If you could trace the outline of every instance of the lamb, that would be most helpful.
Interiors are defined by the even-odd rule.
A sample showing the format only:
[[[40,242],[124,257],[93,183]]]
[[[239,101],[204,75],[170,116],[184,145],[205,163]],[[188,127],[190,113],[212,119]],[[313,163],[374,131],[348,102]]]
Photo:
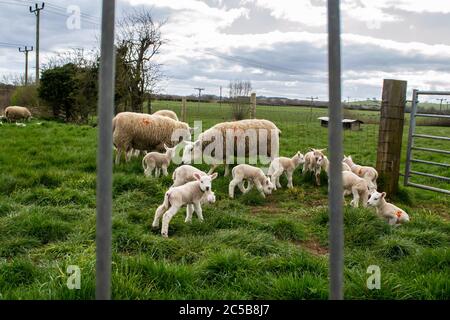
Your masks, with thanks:
[[[171,187],[165,194],[163,203],[156,210],[152,227],[155,229],[159,227],[159,222],[162,216],[162,222],[161,235],[164,237],[168,237],[168,227],[170,222],[173,217],[179,210],[182,206],[187,205],[187,210],[185,222],[191,222],[193,210],[201,221],[205,220],[203,219],[201,204],[205,202],[211,203],[215,202],[215,196],[211,189],[211,182],[217,177],[217,173],[210,175],[201,176],[195,173],[194,175],[195,181],[189,182],[183,185],[175,187]]]
[[[369,196],[368,184],[366,180],[357,176],[357,175],[350,171],[342,171],[343,179],[343,186],[344,192],[343,196],[351,194],[353,195],[353,199],[350,204],[355,207],[359,207],[359,201],[361,198],[363,207],[366,207]],[[345,203],[345,198],[344,201]]]
[[[151,152],[146,154],[142,160],[142,164],[144,171],[145,176],[152,176],[153,170],[155,170],[155,178],[159,177],[160,171],[162,170],[164,176],[168,175],[167,169],[176,153],[177,146],[170,148],[168,148],[164,143],[164,147],[166,151],[165,153]]]
[[[262,196],[265,198],[265,194],[270,194],[274,188],[274,186],[271,181],[264,173],[261,169],[247,164],[240,164],[233,168],[232,173],[232,179],[229,185],[229,197],[234,199],[234,190],[237,185],[242,193],[246,193],[250,191],[253,185],[254,184]],[[244,188],[244,180],[248,180],[248,184],[247,188]]]
[[[180,121],[179,120],[176,114],[176,113],[170,110],[159,110],[155,112],[154,111],[153,115],[156,115],[168,117],[176,121]]]
[[[181,140],[191,140],[190,128],[187,123],[176,121],[164,116],[152,115],[128,112],[121,112],[114,117],[113,122],[113,141],[114,145],[117,149],[115,163],[119,164],[122,153],[125,153],[126,161],[130,161],[128,152],[132,149],[164,152],[164,144],[170,147],[172,147]]]
[[[316,180],[316,184],[320,186],[320,170],[317,174],[317,161],[324,156],[323,152],[327,149],[316,149],[310,148],[310,151],[305,154],[304,158],[305,162],[303,164],[303,174],[305,174],[308,172],[313,172]]]
[[[222,162],[225,166],[225,176],[229,175],[229,164],[233,161],[235,156],[249,158],[249,156],[269,157],[271,161],[278,156],[279,146],[279,135],[281,132],[272,121],[260,119],[248,119],[243,120],[219,123],[200,134],[195,142],[187,142],[183,151],[182,164],[189,164],[198,160],[202,160],[203,152],[209,150],[215,152],[204,156],[211,156],[213,159],[211,163],[211,167],[208,173],[211,174]]]
[[[303,154],[299,150],[292,158],[282,157],[275,158],[271,163],[269,167],[268,174],[267,174],[270,178],[275,190],[282,187],[280,183],[280,176],[284,173],[286,174],[288,181],[287,187],[292,189],[293,185],[292,180],[293,173],[297,167],[305,162]]]
[[[174,170],[172,177],[173,183],[172,187],[176,187],[188,183],[186,182],[195,181],[194,174],[195,173],[199,174],[201,176],[207,175],[206,173],[192,166],[188,165],[182,165]]]
[[[327,174],[328,176],[329,172],[329,161],[326,155],[322,157],[320,157],[317,161],[315,170],[318,171],[324,170]],[[342,162],[342,171],[350,171],[351,173],[351,169],[350,168],[346,163]],[[319,173],[320,175],[320,172]]]
[[[25,120],[29,121],[32,117],[31,113],[28,108],[19,106],[9,106],[4,111],[6,119],[10,122],[20,120]]]
[[[380,193],[375,191],[370,195],[370,199],[368,201],[368,205],[376,208],[376,213],[386,220],[391,225],[397,225],[405,223],[410,221],[409,215],[405,211],[390,203],[385,200],[386,193],[384,192]]]
[[[378,173],[375,168],[368,166],[361,166],[354,163],[351,156],[346,157],[345,155],[343,161],[344,162],[351,168],[352,172],[365,179],[368,183],[371,192],[372,191],[376,191],[377,187],[377,185],[376,181],[378,177]]]

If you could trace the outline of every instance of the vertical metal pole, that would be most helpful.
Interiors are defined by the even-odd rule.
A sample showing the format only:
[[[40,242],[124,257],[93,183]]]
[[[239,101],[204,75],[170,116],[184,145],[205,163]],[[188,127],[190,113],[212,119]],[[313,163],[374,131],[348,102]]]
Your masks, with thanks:
[[[328,198],[329,202],[330,226],[329,238],[330,248],[330,259],[329,263],[330,271],[330,286],[329,299],[336,300],[343,300],[343,248],[344,244],[343,239],[343,200],[342,177],[342,117],[341,94],[341,77],[340,34],[340,0],[328,0],[328,52],[329,74],[329,123],[328,136],[330,160],[329,190],[329,194]]]
[[[409,183],[409,179],[411,167],[412,148],[413,146],[413,136],[415,129],[415,117],[417,110],[418,89],[414,89],[413,92],[412,103],[411,107],[410,120],[410,124],[408,136],[408,141],[407,152],[405,168],[404,184],[406,187]]]
[[[102,15],[101,52],[99,83],[99,97],[98,108],[99,126],[98,143],[97,166],[97,210],[96,233],[96,299],[101,300],[109,300],[111,297],[111,229],[112,201],[112,122],[114,106],[114,83],[115,61],[114,35],[115,13],[115,0],[103,0]]]

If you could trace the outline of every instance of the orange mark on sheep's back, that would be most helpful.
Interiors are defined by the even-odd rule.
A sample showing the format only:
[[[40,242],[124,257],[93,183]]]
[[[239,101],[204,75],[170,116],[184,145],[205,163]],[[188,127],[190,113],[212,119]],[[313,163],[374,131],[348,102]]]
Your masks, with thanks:
[[[402,216],[402,212],[400,211],[398,211],[395,213],[398,219],[399,218]]]
[[[362,168],[360,168],[359,171],[358,175],[362,175]]]
[[[149,125],[150,124],[150,120],[148,119],[143,119],[142,121],[145,125]]]

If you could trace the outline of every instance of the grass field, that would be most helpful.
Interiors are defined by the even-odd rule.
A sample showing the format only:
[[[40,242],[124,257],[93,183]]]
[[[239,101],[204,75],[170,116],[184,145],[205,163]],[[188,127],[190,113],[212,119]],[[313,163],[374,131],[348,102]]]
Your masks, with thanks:
[[[170,178],[152,179],[143,176],[140,160],[135,159],[130,163],[114,167],[113,253],[112,294],[114,299],[326,299],[328,287],[328,221],[326,176],[322,188],[314,187],[311,178],[295,174],[293,190],[282,189],[263,200],[255,191],[245,196],[238,193],[236,201],[227,199],[228,178],[220,177],[212,183],[218,200],[214,205],[204,206],[205,223],[199,223],[195,216],[191,225],[184,223],[184,209],[172,221],[169,231],[170,239],[164,239],[150,228],[154,212],[171,182]],[[95,295],[95,233],[96,127],[44,122],[40,126],[35,121],[24,128],[4,124],[0,129],[0,299],[93,299]],[[345,208],[345,298],[350,299],[450,299],[450,197],[413,188],[401,188],[400,194],[392,200],[410,214],[411,223],[394,229],[375,216],[374,210]],[[327,129],[321,128],[316,118],[327,110],[303,108],[258,107],[257,117],[272,119],[282,131],[281,155],[289,155],[312,146],[323,147],[327,145]],[[374,165],[378,133],[377,124],[369,124],[358,132],[345,132],[345,153],[352,154],[357,162]],[[191,103],[188,109],[188,121],[203,120],[203,129],[230,117],[227,106]],[[370,264],[381,267],[381,290],[370,290],[366,288],[367,268]],[[81,290],[69,290],[66,285],[68,265],[78,265],[81,269]],[[450,127],[419,127],[418,131],[449,136]],[[179,103],[155,102],[154,109],[169,108],[179,112]],[[448,157],[423,154],[420,158],[449,163]],[[418,167],[422,170],[448,176],[449,172],[438,168]],[[450,149],[446,145],[427,142],[427,146]],[[437,186],[448,188],[448,184],[432,182]],[[369,112],[361,115],[377,117],[376,113]]]

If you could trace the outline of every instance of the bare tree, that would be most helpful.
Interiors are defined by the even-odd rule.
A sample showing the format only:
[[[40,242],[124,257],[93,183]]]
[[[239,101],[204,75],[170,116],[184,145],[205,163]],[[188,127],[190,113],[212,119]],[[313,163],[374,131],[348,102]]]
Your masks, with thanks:
[[[161,46],[164,44],[161,33],[161,28],[166,21],[154,21],[150,10],[143,8],[133,10],[124,16],[118,24],[116,65],[116,78],[117,96],[118,100],[130,105],[132,111],[137,112],[143,112],[143,105],[145,97],[155,91],[158,83],[162,76],[160,64],[154,61],[155,56],[159,54]]]
[[[246,118],[249,116],[250,108],[250,95],[252,90],[252,86],[250,81],[235,80],[229,83],[229,96],[232,109],[232,115],[235,120],[241,120]]]

